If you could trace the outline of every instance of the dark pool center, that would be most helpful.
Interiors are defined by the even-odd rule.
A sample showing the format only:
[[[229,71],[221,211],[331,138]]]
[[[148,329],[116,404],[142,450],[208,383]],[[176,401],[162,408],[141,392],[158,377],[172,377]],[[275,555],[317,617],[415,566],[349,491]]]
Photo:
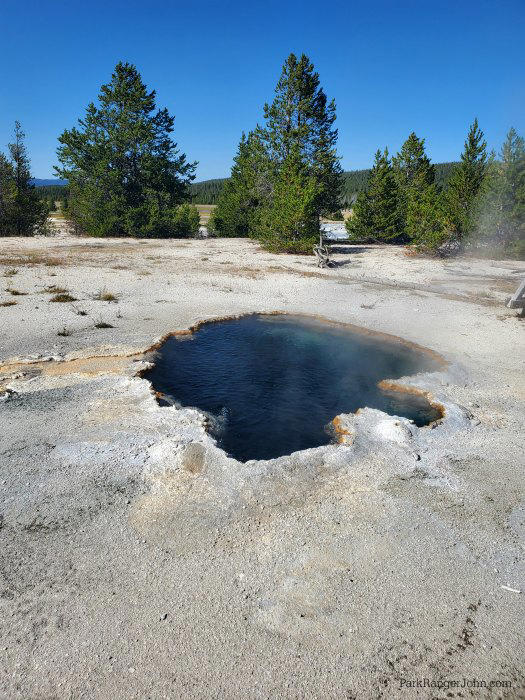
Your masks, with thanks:
[[[192,335],[170,336],[158,351],[153,368],[144,375],[166,398],[162,403],[199,408],[210,416],[209,431],[226,452],[240,461],[273,458],[332,442],[334,438],[329,424],[337,414],[350,413],[366,406],[411,419],[420,427],[440,418],[440,412],[421,395],[378,389],[377,382],[437,369],[437,363],[428,353],[380,334],[370,334],[350,327],[303,317],[284,315],[253,315],[201,325]]]

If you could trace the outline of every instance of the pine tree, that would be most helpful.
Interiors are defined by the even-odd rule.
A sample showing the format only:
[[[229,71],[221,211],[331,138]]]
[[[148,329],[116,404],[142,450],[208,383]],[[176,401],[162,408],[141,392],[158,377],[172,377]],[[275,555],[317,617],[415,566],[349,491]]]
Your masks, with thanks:
[[[268,250],[302,253],[310,252],[317,239],[319,228],[317,209],[318,193],[318,184],[313,176],[309,174],[308,168],[303,162],[297,146],[292,146],[290,151],[283,163],[275,183],[271,204],[269,208],[263,211],[262,218],[262,242]]]
[[[496,159],[496,155],[493,151],[488,160],[485,180],[476,200],[475,238],[476,242],[493,246],[497,248],[503,247],[507,238],[508,230],[508,214],[506,210],[506,184],[503,164]]]
[[[275,97],[271,105],[265,104],[264,115],[266,122],[265,134],[271,159],[278,166],[283,164],[294,148],[298,149],[300,157],[309,175],[315,178],[317,189],[316,208],[319,216],[337,210],[340,206],[342,186],[341,169],[336,151],[336,146],[338,133],[334,126],[336,118],[336,109],[334,100],[329,102],[320,84],[319,76],[310,60],[303,54],[299,59],[292,53],[287,57],[275,90]]]
[[[367,189],[358,194],[353,210],[353,216],[347,220],[346,226],[351,239],[367,242],[397,242],[402,239],[403,234],[399,226],[398,201],[398,186],[388,154],[388,148],[382,154],[379,149],[375,155],[375,161],[369,177]]]
[[[478,196],[477,219],[477,238],[482,243],[501,250],[514,257],[525,258],[525,140],[511,128],[502,147],[499,162],[493,155],[489,160],[486,180]]]
[[[79,120],[79,126],[65,131],[59,138],[58,158],[62,167],[56,168],[57,175],[69,181],[70,202],[69,213],[80,228],[93,235],[122,235],[164,237],[180,234],[177,218],[177,206],[188,199],[188,185],[194,177],[196,163],[187,163],[185,155],[180,153],[172,139],[174,119],[166,109],[157,109],[155,91],[149,92],[135,66],[127,63],[118,63],[109,84],[102,86],[98,99],[99,106],[89,103],[84,118]]]
[[[257,128],[246,136],[243,132],[232,168],[230,178],[225,184],[219,196],[215,210],[208,225],[208,229],[220,237],[256,236],[258,232],[261,212],[264,207],[268,206],[272,194],[274,175],[261,133],[261,129]]]
[[[366,190],[359,192],[352,206],[352,214],[346,221],[345,225],[351,241],[358,242],[376,242],[375,219],[372,201]]]
[[[0,153],[0,236],[15,235],[13,227],[13,216],[12,216],[16,194],[16,190],[14,170],[12,164],[4,154]]]
[[[24,142],[25,136],[18,121],[15,121],[14,142],[8,145],[10,160],[1,155],[0,165],[0,235],[30,236],[46,232],[46,222],[48,210],[46,203],[40,198],[39,194],[31,181],[30,163],[26,147]]]
[[[292,53],[284,64],[272,104],[264,106],[265,127],[257,129],[241,140],[229,181],[225,183],[209,226],[217,235],[232,236],[250,235],[260,238],[273,249],[310,250],[318,234],[320,215],[340,209],[341,181],[341,170],[336,152],[337,131],[334,127],[335,117],[335,102],[328,102],[312,64],[305,55],[299,59]],[[299,186],[304,186],[305,192],[301,196]],[[286,201],[285,191],[291,199]]]
[[[420,249],[429,252],[439,252],[444,254],[456,252],[455,248],[451,245],[450,232],[446,225],[442,198],[437,190],[436,185],[433,183],[425,187],[415,187],[410,190],[408,195],[406,228],[409,233],[411,242]]]
[[[525,139],[518,135],[514,128],[511,128],[503,145],[501,154],[506,184],[506,194],[508,214],[512,238],[523,241],[525,234]]]
[[[449,181],[445,196],[446,211],[452,237],[459,241],[469,235],[473,231],[475,213],[474,208],[480,191],[487,173],[487,165],[486,142],[483,138],[483,132],[479,129],[477,119],[475,119],[469,130],[460,162],[455,168]]]
[[[418,193],[422,192],[434,182],[435,174],[434,168],[426,154],[424,146],[425,140],[419,139],[413,131],[404,143],[399,153],[393,159],[394,172],[398,186],[398,217],[400,224],[400,230],[404,232],[406,239],[411,239],[416,232],[409,227],[408,221],[409,217],[408,210],[410,200],[414,202]],[[413,222],[413,216],[409,220]]]

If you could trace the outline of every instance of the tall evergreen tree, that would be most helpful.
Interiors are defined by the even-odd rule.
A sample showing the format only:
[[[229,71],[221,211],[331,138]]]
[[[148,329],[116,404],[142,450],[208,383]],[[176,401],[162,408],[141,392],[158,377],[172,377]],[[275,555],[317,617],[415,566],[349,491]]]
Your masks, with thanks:
[[[234,162],[229,180],[224,185],[217,202],[217,206],[207,227],[220,236],[230,237],[245,236],[253,236],[258,233],[262,209],[268,206],[272,195],[274,175],[272,165],[269,159],[260,129],[258,128],[247,135],[243,133]]]
[[[398,198],[398,186],[386,147],[383,153],[379,150],[375,153],[375,161],[369,177],[367,189],[359,193],[353,208],[353,216],[347,220],[346,226],[351,238],[362,241],[375,242],[397,242],[403,239],[403,233],[399,225]]]
[[[309,251],[318,235],[320,215],[339,210],[341,190],[341,170],[336,152],[337,131],[334,127],[335,117],[335,102],[328,102],[312,64],[305,55],[299,59],[292,53],[284,64],[272,104],[264,107],[265,126],[242,138],[234,163],[230,180],[224,185],[210,227],[219,235],[231,236],[240,235],[256,236],[274,250],[279,249]],[[305,188],[304,194],[300,194],[300,186]]]
[[[30,163],[25,144],[25,135],[21,128],[20,122],[15,121],[14,141],[8,145],[10,160],[1,155],[0,162],[0,235],[31,236],[45,231],[48,208],[31,181]]]
[[[334,100],[328,102],[327,97],[320,84],[319,76],[310,60],[304,54],[298,59],[292,52],[286,60],[276,87],[273,103],[264,105],[264,115],[266,122],[265,134],[271,159],[278,166],[282,165],[290,154],[293,148],[297,148],[302,161],[310,176],[315,178],[317,185],[316,209],[319,215],[335,211],[340,207],[342,183],[342,172],[336,150],[338,132],[334,125],[336,118],[336,109]]]
[[[188,198],[187,186],[194,177],[196,163],[187,163],[185,155],[180,153],[171,137],[174,121],[166,109],[157,109],[155,91],[148,90],[135,66],[127,63],[118,63],[109,84],[102,86],[98,99],[99,104],[89,103],[85,117],[79,120],[79,126],[65,131],[59,138],[58,158],[61,164],[56,170],[58,176],[69,180],[70,202],[70,215],[81,228],[92,235],[122,235],[164,237],[180,234],[176,207]]]
[[[480,191],[487,173],[487,163],[486,142],[483,138],[483,133],[478,126],[477,117],[470,127],[465,144],[460,163],[456,166],[449,181],[445,196],[446,211],[452,236],[457,240],[463,239],[473,231],[475,214],[474,209]]]

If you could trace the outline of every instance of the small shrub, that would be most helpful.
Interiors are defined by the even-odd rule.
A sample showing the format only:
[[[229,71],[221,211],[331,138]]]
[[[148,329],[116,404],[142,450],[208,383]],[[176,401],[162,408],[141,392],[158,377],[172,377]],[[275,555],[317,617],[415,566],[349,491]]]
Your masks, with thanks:
[[[525,260],[525,239],[515,241],[508,246],[506,250],[506,256],[513,259],[521,260]]]
[[[12,306],[17,304],[17,302],[15,301],[6,301],[0,303],[0,307],[7,307]]]
[[[72,331],[65,326],[62,329],[57,332],[57,336],[66,337],[70,336],[72,335]]]
[[[75,308],[77,307],[72,307],[75,314],[79,316],[86,316],[88,315],[86,311],[81,309]]]
[[[9,268],[4,272],[4,276],[9,277],[11,277],[17,274],[18,273],[18,269],[14,268]]]
[[[7,292],[14,296],[20,296],[27,295],[27,293],[14,289],[9,288],[5,290]]]
[[[187,203],[178,206],[173,215],[172,220],[172,235],[179,237],[193,237],[198,234],[200,225],[200,215],[196,206]]]
[[[103,321],[97,321],[99,322],[95,323],[95,328],[100,329],[105,329],[114,328],[114,326],[113,325]]]
[[[68,293],[58,293],[53,296],[50,300],[50,302],[61,303],[72,302],[77,300],[76,298],[72,296]]]

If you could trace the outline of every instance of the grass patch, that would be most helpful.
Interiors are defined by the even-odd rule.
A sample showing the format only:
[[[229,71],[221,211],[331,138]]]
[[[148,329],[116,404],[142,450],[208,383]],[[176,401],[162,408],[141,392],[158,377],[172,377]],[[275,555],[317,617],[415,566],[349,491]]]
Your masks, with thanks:
[[[50,302],[60,303],[71,302],[76,301],[77,299],[68,293],[56,293],[50,300]]]
[[[113,325],[103,321],[98,321],[95,325],[94,327],[98,329],[105,329],[114,328],[114,326]]]
[[[103,289],[98,292],[92,297],[95,300],[110,302],[117,302],[119,297],[106,289]]]
[[[17,302],[15,301],[6,301],[0,303],[0,307],[7,307],[12,306],[17,304]]]
[[[68,289],[54,285],[50,285],[50,286],[45,287],[43,291],[45,293],[55,294],[59,294],[68,293]]]
[[[4,290],[14,296],[23,296],[29,294],[15,289],[7,288],[9,289]]]
[[[58,266],[66,265],[66,261],[62,258],[53,258],[39,252],[30,252],[17,255],[0,255],[0,265],[3,265],[13,267],[19,267],[27,265],[35,265]]]

